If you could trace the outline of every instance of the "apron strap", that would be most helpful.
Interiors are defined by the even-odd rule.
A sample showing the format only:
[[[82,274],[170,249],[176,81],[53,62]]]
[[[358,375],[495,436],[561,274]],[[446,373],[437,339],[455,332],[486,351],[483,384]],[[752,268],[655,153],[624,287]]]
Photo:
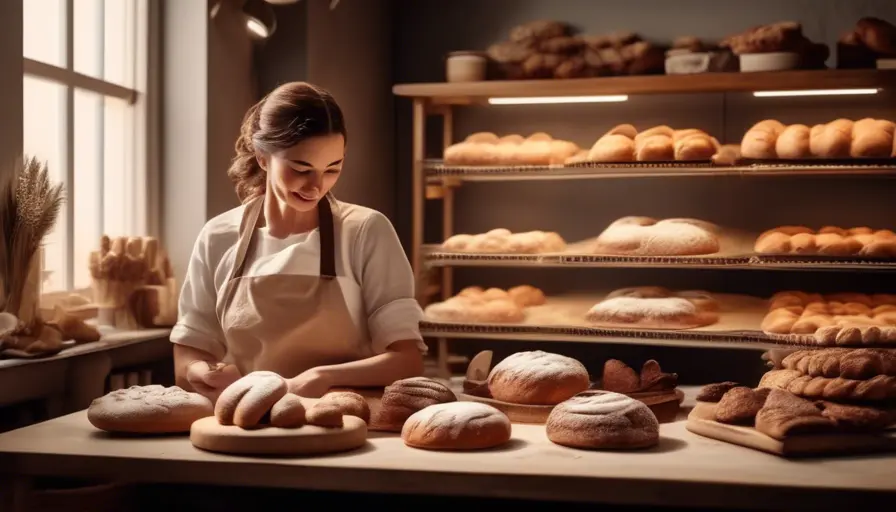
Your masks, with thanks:
[[[328,193],[318,204],[319,227],[320,243],[320,276],[325,279],[331,279],[336,278],[336,254],[334,221],[330,201],[330,196]]]
[[[242,275],[243,269],[250,246],[253,239],[253,235],[258,223],[264,202],[264,194],[254,199],[253,199],[246,205],[239,230],[239,238],[234,265],[230,280],[235,279]]]

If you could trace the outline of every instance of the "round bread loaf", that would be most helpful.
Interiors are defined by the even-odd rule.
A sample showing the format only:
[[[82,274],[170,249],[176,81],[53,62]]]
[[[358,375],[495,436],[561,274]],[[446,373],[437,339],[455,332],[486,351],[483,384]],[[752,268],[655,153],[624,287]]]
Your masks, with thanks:
[[[527,351],[513,354],[500,362],[492,369],[488,377],[488,387],[493,398],[504,402],[531,405],[555,405],[590,387],[590,380],[588,372],[584,365],[575,359],[560,355],[541,351]]]
[[[257,371],[248,374],[227,387],[220,395],[215,405],[215,415],[221,425],[234,425],[244,428],[256,427],[279,400],[283,398],[288,392],[288,385],[285,379],[276,373],[268,371]]]
[[[197,393],[188,392],[176,386],[166,387],[159,385],[135,386],[114,391],[92,401],[87,412],[89,422],[98,429],[110,432],[156,434],[189,432],[191,424],[195,421],[213,414],[213,406],[210,400]]]
[[[401,433],[402,438],[406,445],[417,448],[436,450],[473,450],[493,448],[509,441],[512,429],[510,420],[505,414],[493,407],[482,403],[462,401],[432,405],[411,415],[404,424]]]
[[[309,424],[321,427],[334,428],[343,426],[343,412],[334,402],[320,401],[311,407],[306,413],[306,419]]]
[[[340,391],[338,392],[331,392],[326,394],[321,398],[321,402],[325,402],[332,405],[341,411],[343,415],[354,416],[362,419],[365,423],[369,423],[370,419],[370,409],[368,404],[364,397],[357,393],[346,391]]]
[[[429,406],[444,403],[454,402],[458,399],[451,390],[439,382],[423,377],[415,377],[397,381],[385,388],[380,407],[370,422],[370,430],[401,432],[403,425],[409,416]]]
[[[303,426],[306,421],[306,411],[300,397],[291,393],[287,393],[274,404],[270,412],[270,424],[275,427],[284,428],[297,428]]]
[[[622,394],[604,391],[592,390],[581,393],[558,405],[552,410],[546,422],[546,431],[548,439],[557,444],[580,449],[615,450],[649,448],[659,443],[659,423],[654,414],[644,403]]]

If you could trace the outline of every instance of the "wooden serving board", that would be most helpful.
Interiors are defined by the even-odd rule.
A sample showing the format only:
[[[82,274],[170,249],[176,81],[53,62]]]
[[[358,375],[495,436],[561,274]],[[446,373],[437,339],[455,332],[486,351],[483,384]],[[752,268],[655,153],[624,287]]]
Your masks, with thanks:
[[[688,417],[686,427],[690,432],[713,439],[785,457],[836,455],[854,455],[881,452],[896,451],[896,436],[889,434],[850,434],[844,433],[794,436],[781,441],[760,432],[752,427],[724,424],[711,419],[714,415],[714,404],[698,402]]]
[[[509,418],[512,423],[535,424],[544,424],[554,407],[553,405],[530,405],[516,404],[505,402],[491,398],[460,393],[456,395],[460,401],[468,401],[486,404],[494,407],[502,412]]]
[[[362,419],[351,416],[343,416],[343,428],[326,428],[309,425],[293,429],[266,427],[255,429],[244,429],[240,427],[220,425],[215,417],[207,417],[193,422],[190,433],[190,441],[195,447],[208,451],[222,453],[244,455],[316,455],[334,453],[356,449],[364,445],[367,439],[367,425]]]

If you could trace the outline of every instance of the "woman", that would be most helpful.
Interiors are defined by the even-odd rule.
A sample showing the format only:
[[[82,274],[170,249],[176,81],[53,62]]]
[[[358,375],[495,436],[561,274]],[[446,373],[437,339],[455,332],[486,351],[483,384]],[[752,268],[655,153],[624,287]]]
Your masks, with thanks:
[[[402,378],[421,375],[425,349],[418,325],[423,313],[415,299],[413,273],[390,221],[378,211],[337,201],[330,192],[342,174],[347,137],[343,115],[332,95],[310,84],[297,82],[280,86],[248,111],[236,147],[237,154],[228,172],[244,205],[211,219],[201,231],[193,250],[179,304],[180,319],[172,332],[177,383],[214,399],[239,377],[258,370],[274,371],[288,380],[291,392],[306,397],[319,397],[332,387],[384,386]]]

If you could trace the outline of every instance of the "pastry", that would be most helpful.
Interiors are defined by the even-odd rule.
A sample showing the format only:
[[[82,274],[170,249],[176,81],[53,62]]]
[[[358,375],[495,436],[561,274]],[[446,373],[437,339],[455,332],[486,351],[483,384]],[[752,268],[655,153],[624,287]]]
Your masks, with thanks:
[[[817,407],[821,409],[823,416],[833,421],[840,430],[849,431],[881,431],[893,424],[896,418],[891,410],[884,410],[872,407],[842,404],[826,401],[816,402]]]
[[[534,231],[511,233],[508,229],[498,228],[485,233],[472,235],[466,234],[454,235],[443,242],[442,249],[446,251],[474,253],[490,253],[529,254],[553,252],[563,252],[566,248],[566,242],[556,232]]]
[[[291,393],[287,393],[272,406],[270,413],[270,423],[272,427],[287,428],[297,428],[303,426],[306,422],[306,413],[304,405],[300,397]]]
[[[545,426],[548,439],[554,443],[574,448],[604,450],[614,450],[647,448],[657,445],[659,441],[659,424],[654,414],[644,403],[624,395],[612,392],[591,390],[583,392],[557,405],[549,415]]]
[[[587,369],[577,360],[561,355],[539,351],[527,351],[512,354],[493,367],[488,376],[488,388],[493,398],[504,402],[531,405],[555,405],[590,387],[590,379]]]
[[[715,418],[718,422],[730,424],[752,424],[758,412],[763,406],[766,397],[766,393],[759,392],[747,387],[734,387],[725,393],[719,401],[715,409]]]
[[[437,404],[454,402],[458,399],[451,390],[439,382],[423,377],[415,377],[397,381],[385,388],[380,407],[371,418],[370,426],[371,430],[400,432],[405,422],[410,415],[429,406]]]
[[[718,305],[710,295],[693,292],[674,292],[663,289],[661,295],[640,296],[639,289],[625,289],[623,293],[613,292],[600,302],[594,305],[586,314],[586,320],[595,325],[611,327],[636,327],[652,329],[687,329],[710,325],[718,321]]]
[[[761,327],[764,332],[781,335],[813,335],[816,344],[829,346],[834,345],[846,346],[878,343],[883,344],[896,343],[896,299],[887,295],[837,294],[824,296],[799,292],[780,292],[770,299],[769,311],[763,319]]]
[[[788,355],[783,359],[782,366],[786,369],[796,370],[805,375],[832,378],[840,377],[849,379],[864,380],[880,375],[896,376],[896,351],[881,349],[855,349],[831,348],[819,350],[799,350]]]
[[[199,394],[185,391],[177,386],[169,387],[157,385],[131,387],[114,391],[92,401],[87,412],[88,421],[95,427],[108,432],[153,434],[189,432],[191,424],[196,420],[213,415],[213,405],[208,399]]]
[[[701,402],[718,403],[728,390],[741,386],[738,383],[729,381],[726,382],[710,384],[703,387],[697,396],[696,401]]]
[[[510,440],[512,431],[511,422],[505,414],[492,406],[475,402],[452,402],[432,405],[416,412],[409,417],[401,430],[401,436],[406,445],[415,448],[435,450],[478,450],[492,448],[502,445]]]
[[[249,428],[257,426],[277,402],[287,394],[288,388],[286,380],[278,374],[268,371],[257,371],[248,374],[227,387],[220,395],[215,405],[215,415],[220,425],[234,425],[244,428]]]
[[[768,371],[761,379],[759,387],[782,389],[804,398],[821,400],[840,401],[875,402],[890,401],[896,399],[896,377],[883,375],[878,375],[866,380],[860,380],[841,378],[814,377],[803,374],[795,370],[783,369]]]
[[[369,423],[370,419],[370,409],[366,400],[360,395],[353,392],[341,391],[339,392],[329,392],[322,397],[319,403],[322,402],[330,404],[341,411],[342,415],[354,416],[362,419],[365,423]]]
[[[601,379],[601,389],[608,391],[626,394],[631,393],[656,392],[673,390],[677,385],[677,374],[662,372],[660,365],[654,360],[648,360],[643,365],[639,376],[633,368],[620,361],[613,358],[605,362]]]
[[[829,433],[836,430],[836,426],[833,421],[823,416],[822,412],[811,402],[801,398],[787,391],[779,389],[773,389],[769,393],[764,405],[756,415],[755,426],[757,430],[777,440],[782,440],[793,435],[806,434]]]
[[[676,256],[713,254],[720,252],[720,242],[716,233],[719,229],[710,224],[690,219],[668,219],[659,221],[646,217],[624,217],[614,222],[603,231],[596,240],[593,250],[594,254],[632,255],[649,256]]]

